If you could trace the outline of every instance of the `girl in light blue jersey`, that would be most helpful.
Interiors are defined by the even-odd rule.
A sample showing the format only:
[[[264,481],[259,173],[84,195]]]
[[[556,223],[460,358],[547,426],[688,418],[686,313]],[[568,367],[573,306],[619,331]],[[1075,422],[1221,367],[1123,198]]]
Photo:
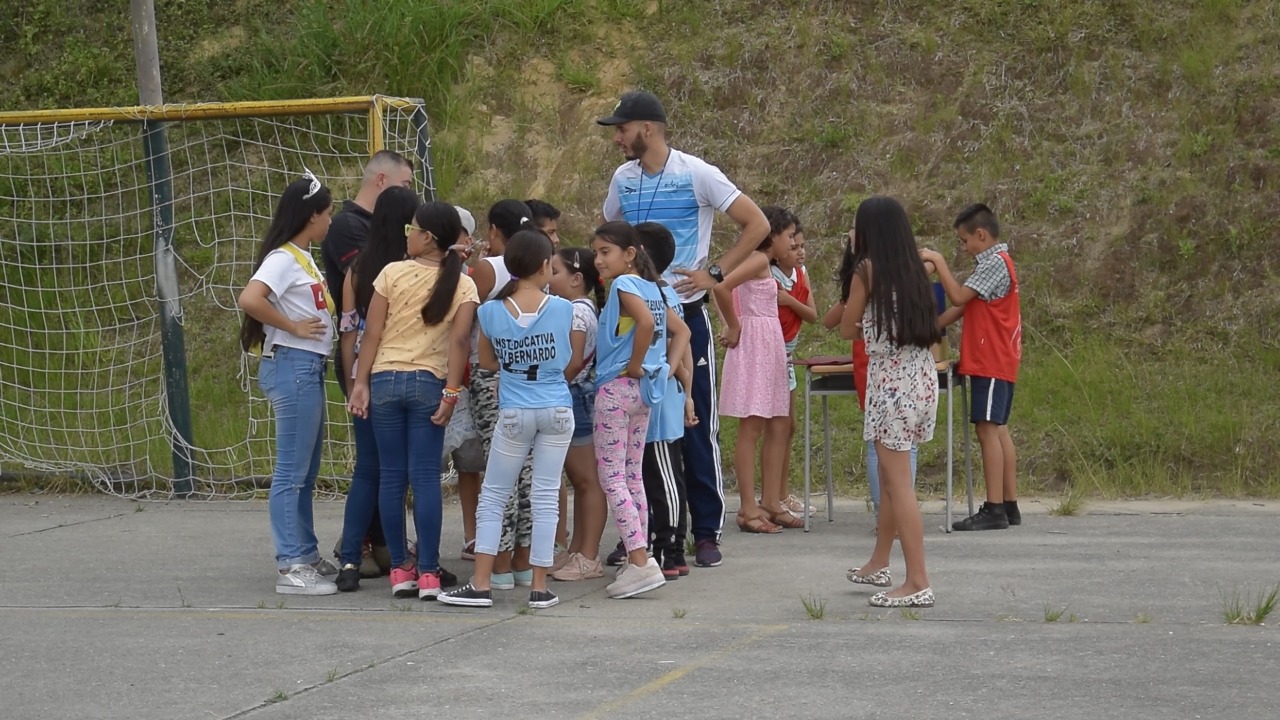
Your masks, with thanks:
[[[542,232],[520,230],[508,242],[504,261],[512,277],[494,299],[483,304],[478,312],[480,367],[498,374],[498,413],[477,511],[476,564],[472,582],[457,590],[439,596],[440,603],[476,607],[492,607],[491,578],[502,530],[504,508],[511,497],[520,471],[532,449],[532,541],[529,558],[533,571],[529,607],[550,608],[559,600],[547,587],[548,568],[552,566],[561,474],[574,430],[573,404],[565,372],[572,356],[570,338],[573,313],[572,303],[544,292],[551,275],[552,243]]]
[[[651,408],[659,405],[666,390],[670,370],[667,360],[668,349],[675,358],[683,357],[689,341],[689,329],[668,307],[656,283],[658,276],[633,227],[617,220],[598,227],[592,246],[597,270],[611,284],[599,321],[596,356],[598,389],[594,417],[594,442],[601,481],[627,552],[627,564],[605,591],[613,598],[628,598],[657,588],[666,583],[659,565],[648,554],[647,502],[642,477],[642,461]],[[667,333],[672,337],[668,348]]]

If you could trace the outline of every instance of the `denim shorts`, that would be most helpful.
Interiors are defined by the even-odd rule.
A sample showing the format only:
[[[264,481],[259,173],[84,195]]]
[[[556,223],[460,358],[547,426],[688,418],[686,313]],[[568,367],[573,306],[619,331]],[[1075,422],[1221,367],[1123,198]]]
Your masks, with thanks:
[[[596,389],[594,383],[589,381],[578,384],[570,384],[570,390],[573,400],[573,406],[575,425],[571,446],[580,446],[592,444],[593,430],[593,420]]]

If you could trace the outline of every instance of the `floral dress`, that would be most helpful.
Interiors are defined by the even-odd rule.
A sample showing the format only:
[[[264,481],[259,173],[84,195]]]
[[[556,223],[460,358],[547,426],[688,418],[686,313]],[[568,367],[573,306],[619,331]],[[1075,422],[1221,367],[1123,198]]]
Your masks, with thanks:
[[[903,347],[890,343],[887,332],[881,333],[874,325],[874,314],[869,304],[864,312],[862,324],[869,362],[867,373],[867,394],[864,421],[864,439],[878,441],[891,450],[908,452],[913,444],[921,444],[932,439],[935,427],[939,387],[935,363],[929,348]]]

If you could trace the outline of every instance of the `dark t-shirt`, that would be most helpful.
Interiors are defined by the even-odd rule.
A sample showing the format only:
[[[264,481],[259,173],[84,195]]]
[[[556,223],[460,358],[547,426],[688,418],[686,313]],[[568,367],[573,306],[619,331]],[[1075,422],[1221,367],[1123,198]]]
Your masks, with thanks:
[[[345,200],[341,210],[333,217],[322,246],[322,252],[326,282],[340,314],[343,306],[343,287],[344,275],[360,251],[366,244],[372,217],[371,213],[351,200]]]

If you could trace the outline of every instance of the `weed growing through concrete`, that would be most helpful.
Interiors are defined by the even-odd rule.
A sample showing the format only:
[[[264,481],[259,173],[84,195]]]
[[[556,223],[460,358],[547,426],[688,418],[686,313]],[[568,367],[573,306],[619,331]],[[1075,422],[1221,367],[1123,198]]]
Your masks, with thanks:
[[[339,672],[338,668],[334,666],[328,673],[326,677],[326,683],[333,683],[337,679]]]
[[[533,614],[533,610],[527,606],[522,606],[516,610],[518,615],[529,615]]]
[[[1139,612],[1135,617],[1134,622],[1138,624],[1149,624],[1151,621],[1151,617],[1145,613]]]
[[[901,608],[899,611],[900,616],[904,619],[914,621],[921,620],[923,616],[920,610],[911,608]]]
[[[801,601],[809,618],[813,620],[822,620],[825,616],[826,599],[811,593],[806,596],[801,596]]]
[[[672,617],[675,619],[684,619],[687,614],[687,610],[683,608],[672,608]]]
[[[390,605],[391,609],[400,612],[412,612],[414,609],[414,605],[407,603],[400,603],[392,602]]]
[[[136,503],[133,513],[140,513],[146,510],[145,506],[141,503]]]
[[[1050,509],[1049,513],[1056,516],[1073,517],[1079,515],[1083,508],[1085,493],[1076,485],[1071,485],[1061,497],[1059,504]]]
[[[1223,617],[1226,624],[1239,625],[1264,625],[1267,618],[1275,609],[1280,599],[1280,583],[1268,589],[1264,588],[1251,596],[1247,593],[1237,589],[1229,594],[1223,592]]]
[[[276,690],[271,697],[268,698],[267,702],[272,704],[282,702],[288,699],[288,694],[280,690]]]
[[[1065,613],[1067,609],[1067,605],[1060,608],[1055,608],[1046,603],[1044,606],[1044,621],[1047,623],[1053,623],[1058,621]]]
[[[1068,623],[1077,623],[1081,621],[1078,615],[1073,613],[1068,616]]]
[[[286,608],[286,600],[278,600],[275,605],[275,609],[281,610]]]
[[[256,604],[257,609],[265,609],[266,607],[266,602],[265,600],[261,600]]]

